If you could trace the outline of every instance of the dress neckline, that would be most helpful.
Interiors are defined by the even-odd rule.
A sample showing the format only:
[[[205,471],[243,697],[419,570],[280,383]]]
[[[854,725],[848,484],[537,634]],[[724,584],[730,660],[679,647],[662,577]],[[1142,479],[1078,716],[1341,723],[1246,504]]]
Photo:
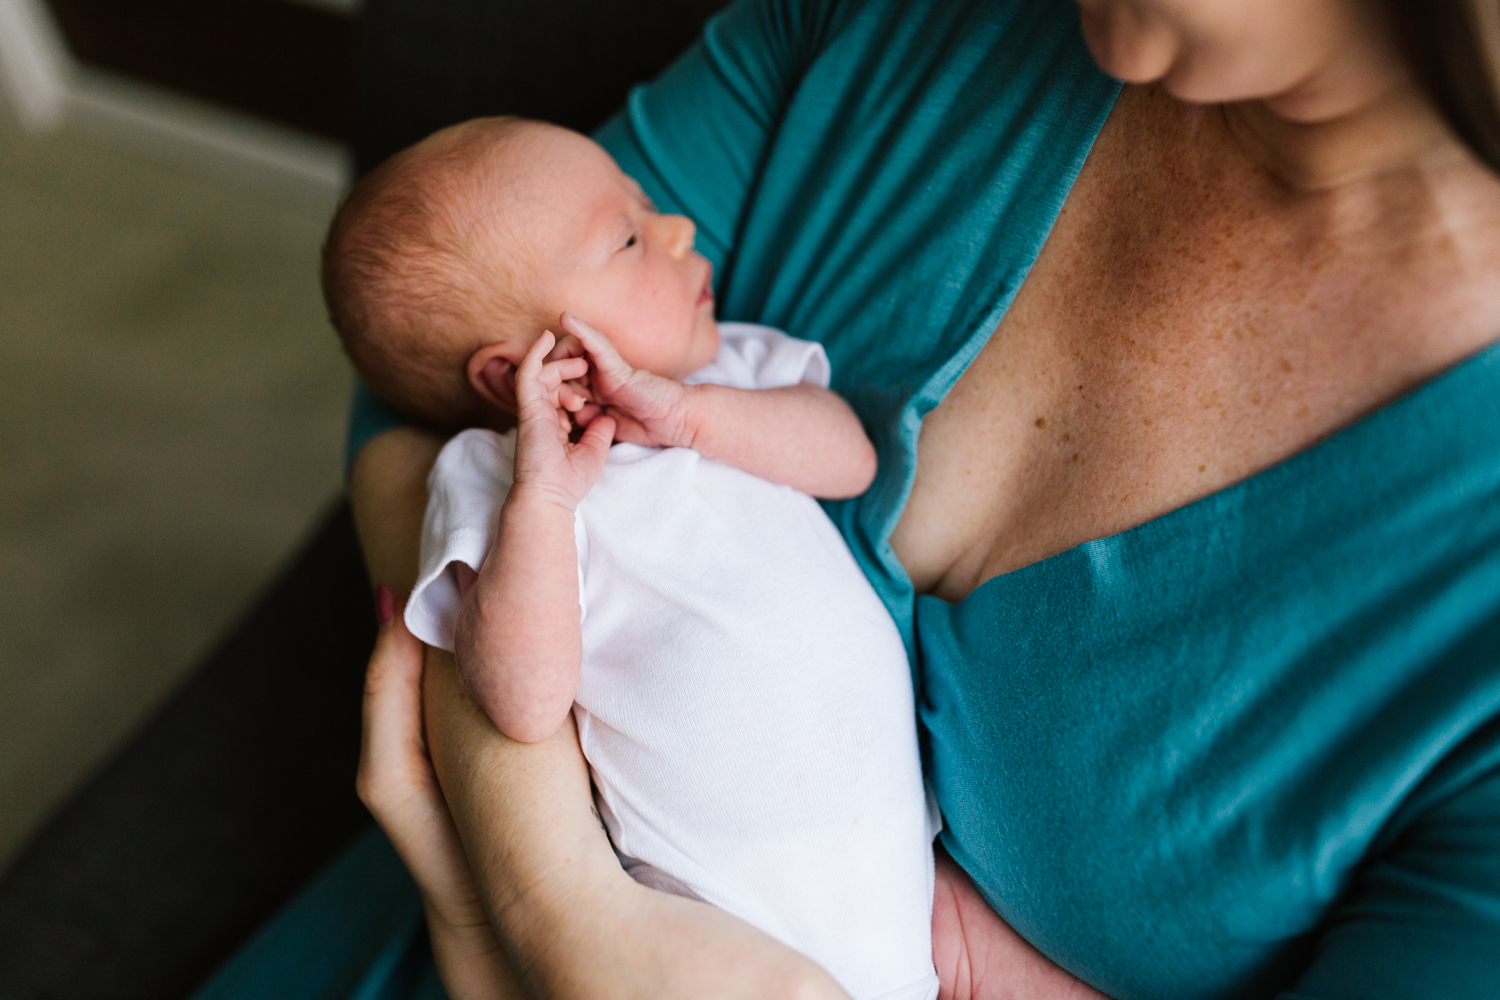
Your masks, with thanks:
[[[956,610],[984,591],[1038,574],[1052,572],[1058,566],[1084,558],[1092,547],[1132,542],[1244,499],[1246,494],[1274,490],[1286,481],[1307,482],[1306,471],[1313,466],[1338,464],[1346,452],[1389,438],[1390,423],[1416,419],[1415,415],[1478,392],[1482,386],[1469,387],[1469,381],[1482,381],[1487,374],[1500,380],[1500,341],[1496,341],[1306,448],[1228,486],[1120,532],[1086,541],[1037,561],[983,581],[958,602],[949,602],[930,594],[917,594],[917,602],[934,601]],[[1490,429],[1500,444],[1500,423]],[[1435,452],[1423,452],[1425,458],[1436,460]]]

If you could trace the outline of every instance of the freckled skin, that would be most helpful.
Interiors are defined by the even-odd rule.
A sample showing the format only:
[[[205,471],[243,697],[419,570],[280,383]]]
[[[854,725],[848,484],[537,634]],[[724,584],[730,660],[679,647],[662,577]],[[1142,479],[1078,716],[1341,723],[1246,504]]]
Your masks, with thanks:
[[[1455,227],[1451,205],[1459,196],[1424,177],[1397,183],[1379,179],[1320,193],[1294,193],[1245,155],[1221,114],[1177,101],[1157,88],[1130,87],[1121,96],[1016,303],[949,397],[926,419],[919,444],[917,482],[891,542],[920,590],[958,601],[981,582],[1085,542],[1125,530],[1233,484],[1304,449],[1486,345],[1500,335],[1500,295],[1478,278],[1500,270],[1500,198],[1487,175],[1457,183],[1469,214]]]

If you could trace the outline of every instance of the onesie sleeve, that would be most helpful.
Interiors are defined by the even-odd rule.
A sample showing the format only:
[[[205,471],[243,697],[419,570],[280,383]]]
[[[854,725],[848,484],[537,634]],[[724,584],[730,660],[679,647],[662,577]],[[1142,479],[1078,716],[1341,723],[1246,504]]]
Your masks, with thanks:
[[[601,128],[595,137],[639,183],[662,211],[688,215],[698,226],[697,249],[714,263],[717,275],[722,274],[772,141],[798,83],[827,40],[840,5],[839,0],[739,0],[708,22],[700,39],[655,81],[632,91],[623,110]]]
[[[1311,965],[1293,989],[1281,995],[1281,1000],[1413,1000],[1420,998],[1490,998],[1500,993],[1500,764],[1493,764],[1488,772],[1424,813],[1401,831],[1389,848],[1365,867],[1315,943]],[[1492,723],[1493,736],[1500,740],[1500,727]]]
[[[455,564],[463,563],[477,572],[483,562],[496,529],[499,512],[513,480],[515,431],[502,435],[489,430],[473,429],[458,434],[440,452],[428,481],[429,500],[424,519],[420,547],[418,581],[407,604],[405,619],[409,630],[426,644],[450,651],[454,649],[454,633],[461,601]]]
[[[781,331],[757,324],[723,323],[719,325],[721,342],[719,352],[713,362],[683,380],[685,384],[715,384],[741,389],[775,389],[809,382],[827,389],[830,383],[831,367],[824,348],[817,343],[792,337]]]

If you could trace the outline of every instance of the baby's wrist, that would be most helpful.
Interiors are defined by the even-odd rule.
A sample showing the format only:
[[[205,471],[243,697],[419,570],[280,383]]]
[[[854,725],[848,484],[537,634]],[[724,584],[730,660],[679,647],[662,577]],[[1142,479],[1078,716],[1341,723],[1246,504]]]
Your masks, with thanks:
[[[679,404],[680,410],[680,418],[676,423],[680,429],[679,434],[680,440],[673,442],[672,446],[700,450],[705,437],[705,428],[712,423],[711,408],[711,401],[703,385],[682,385],[683,393]]]
[[[578,500],[562,489],[543,483],[520,480],[515,483],[508,492],[502,507],[502,513],[508,517],[544,517],[562,514],[572,517],[576,511]]]

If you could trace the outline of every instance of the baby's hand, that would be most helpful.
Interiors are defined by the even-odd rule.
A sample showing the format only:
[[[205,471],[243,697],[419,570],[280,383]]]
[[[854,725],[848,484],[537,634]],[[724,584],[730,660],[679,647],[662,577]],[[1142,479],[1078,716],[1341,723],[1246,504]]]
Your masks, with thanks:
[[[604,334],[565,311],[560,318],[560,325],[577,340],[577,346],[565,341],[556,353],[561,358],[580,352],[587,354],[592,366],[585,381],[592,402],[617,421],[614,433],[617,440],[640,445],[666,447],[693,447],[693,435],[686,403],[687,388],[677,381],[627,365]]]
[[[518,425],[514,486],[510,496],[533,494],[573,510],[600,477],[616,426],[614,418],[600,414],[586,421],[587,426],[576,444],[570,440],[573,422],[568,412],[581,410],[585,401],[564,382],[584,376],[589,364],[580,357],[565,357],[551,361],[544,360],[556,343],[554,335],[546,331],[529,349],[515,373]]]

